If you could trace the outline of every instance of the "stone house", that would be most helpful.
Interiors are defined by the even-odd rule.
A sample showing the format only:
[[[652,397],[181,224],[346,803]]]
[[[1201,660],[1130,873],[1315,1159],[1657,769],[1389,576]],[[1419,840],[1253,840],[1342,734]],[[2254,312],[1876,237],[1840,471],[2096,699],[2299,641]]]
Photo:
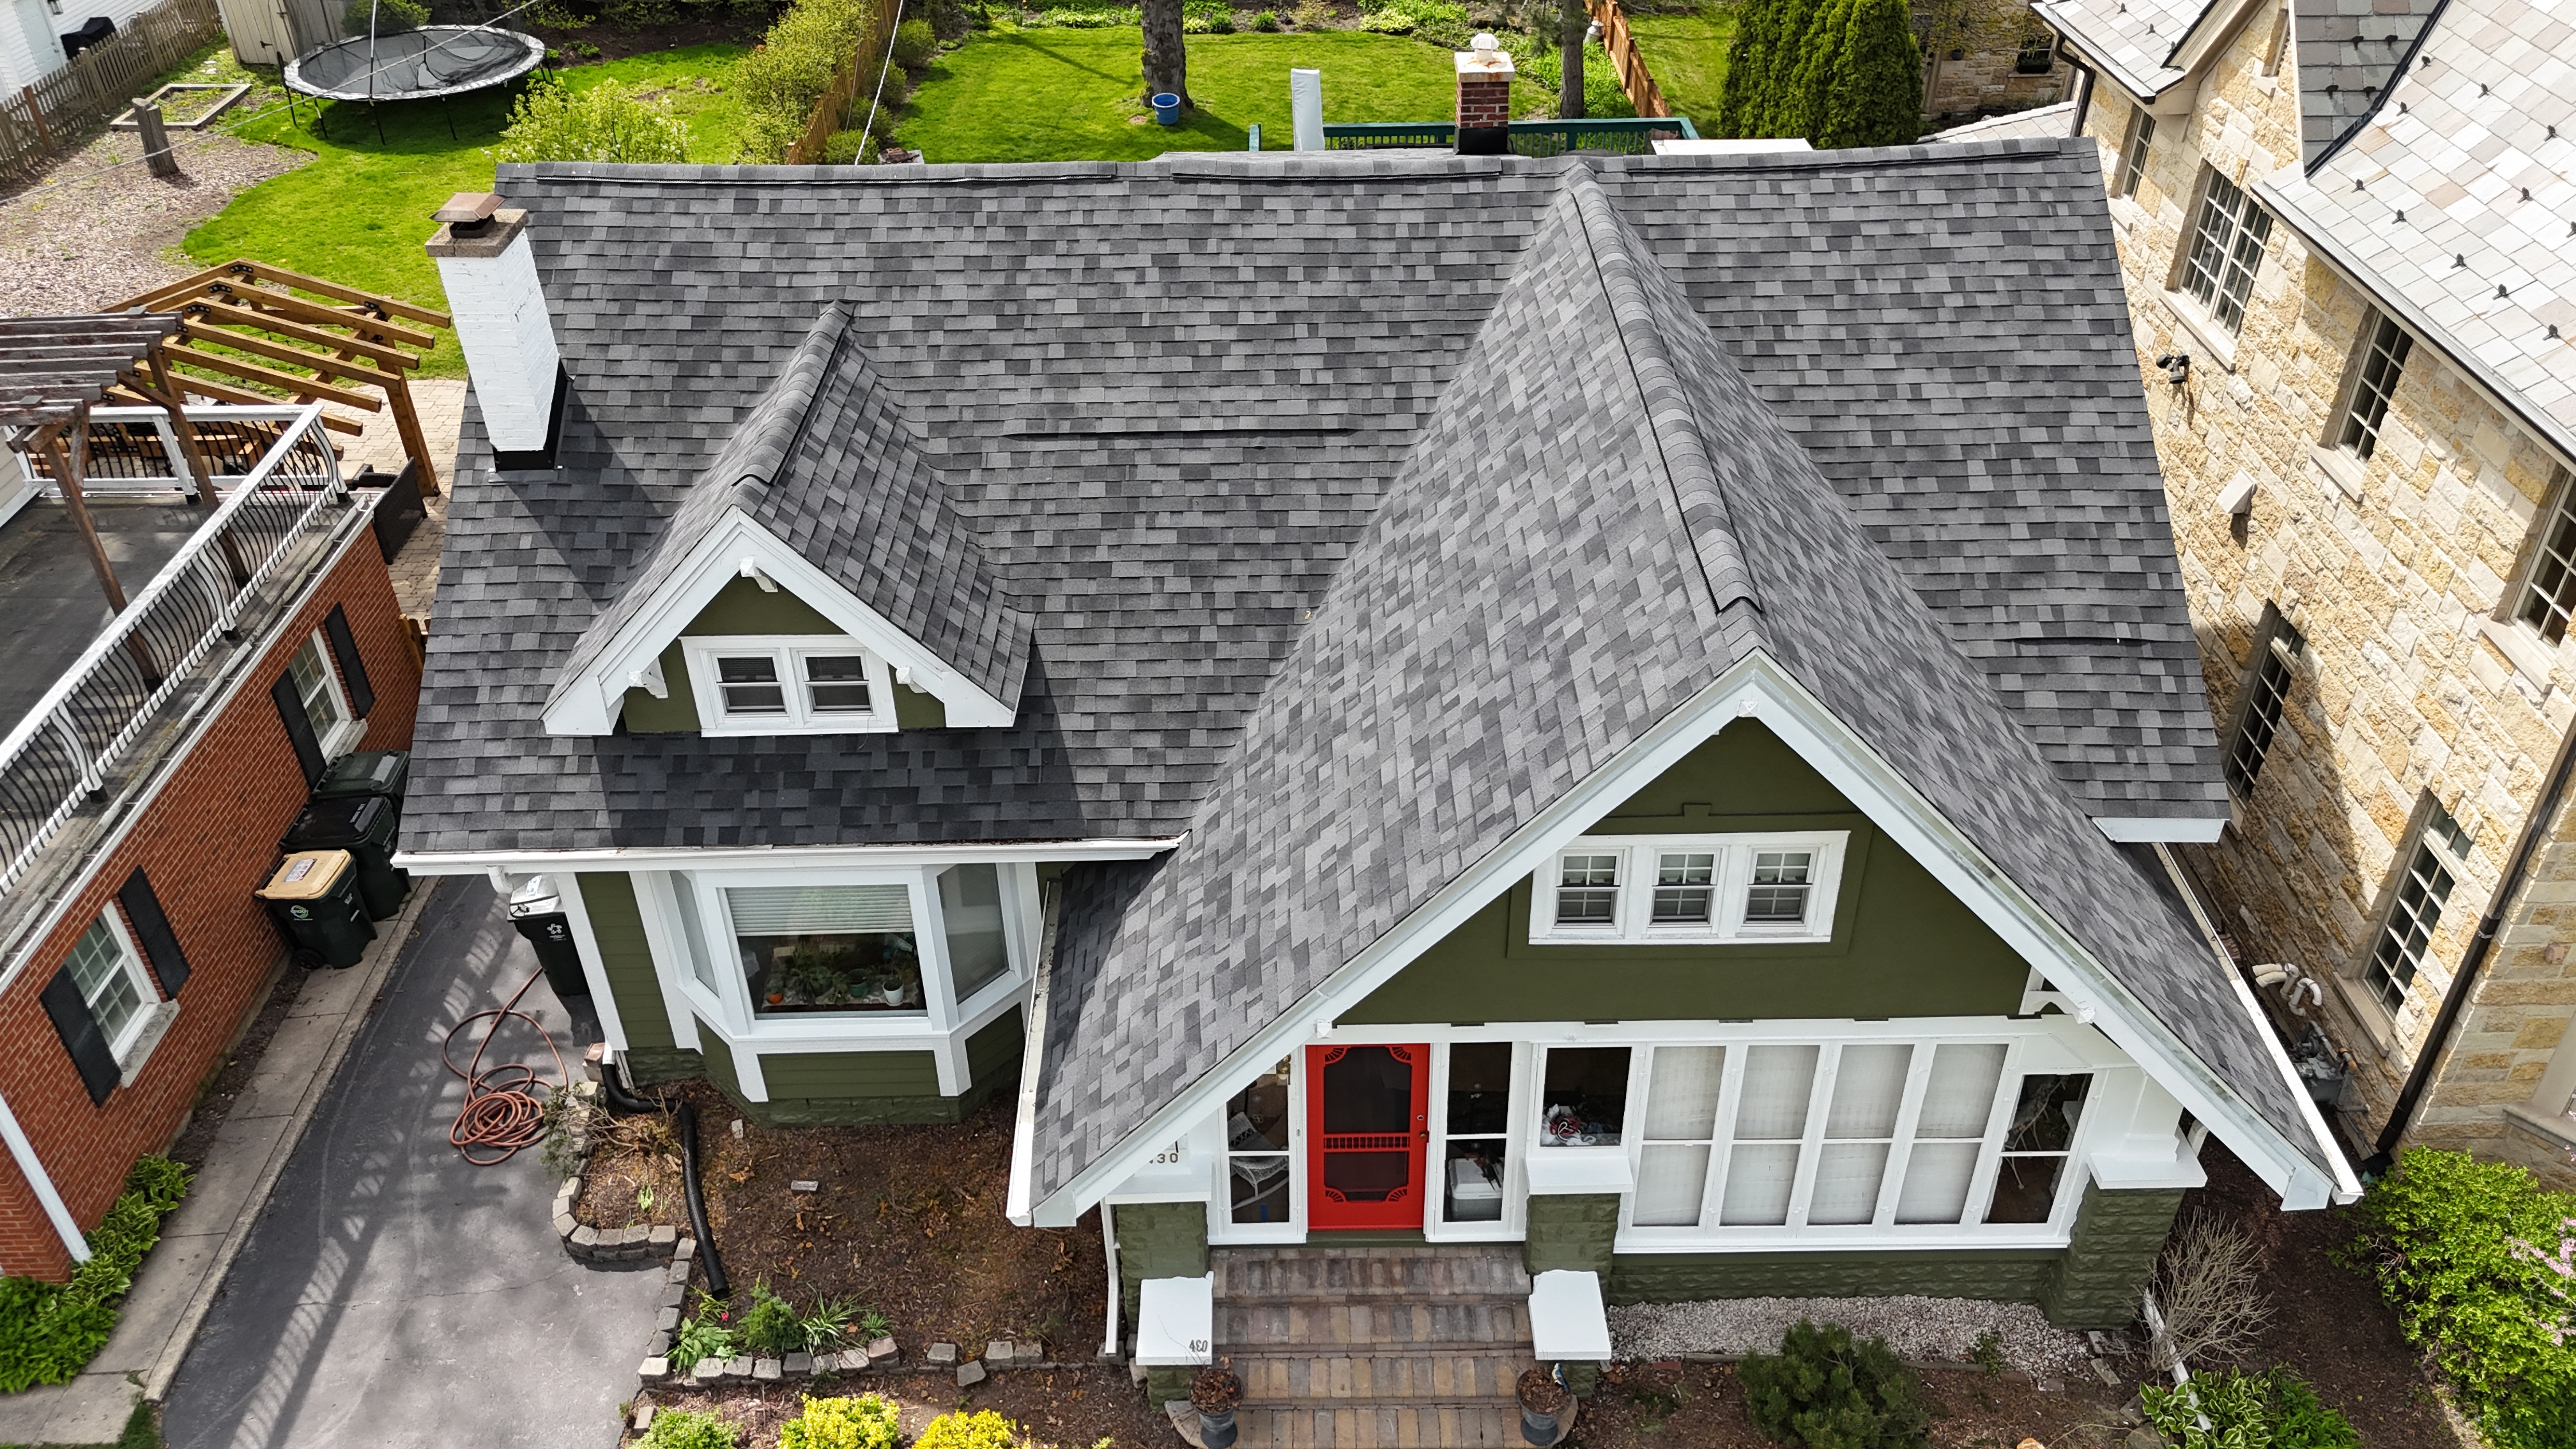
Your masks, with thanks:
[[[2229,829],[2185,853],[2214,893],[2244,961],[2293,966],[2276,1013],[2364,1155],[2416,1141],[2508,1156],[2573,1181],[2576,981],[2561,912],[2576,895],[2576,833],[2564,795],[2576,660],[2566,639],[2576,522],[2567,493],[2576,447],[2576,190],[2566,178],[2576,142],[2576,5],[2562,0],[2412,0],[2374,6],[2271,0],[2044,0],[2038,10],[2085,69],[2075,125],[2101,158],[2184,576],[2236,810]]]

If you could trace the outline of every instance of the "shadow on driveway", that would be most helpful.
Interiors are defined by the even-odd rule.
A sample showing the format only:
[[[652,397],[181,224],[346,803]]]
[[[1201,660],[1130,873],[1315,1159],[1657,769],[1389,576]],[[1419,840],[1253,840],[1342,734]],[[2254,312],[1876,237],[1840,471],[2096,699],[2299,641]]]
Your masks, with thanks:
[[[440,1063],[440,1042],[459,1017],[500,1004],[537,966],[532,950],[507,924],[498,899],[476,879],[447,880],[420,919],[421,936],[401,958],[290,1160],[171,1388],[163,1421],[171,1449],[320,1449],[324,1446],[612,1446],[617,1440],[616,1406],[635,1392],[634,1370],[651,1332],[663,1276],[651,1262],[624,1271],[577,1265],[562,1252],[547,1215],[555,1182],[534,1147],[495,1167],[468,1166],[446,1139],[464,1088]],[[575,1073],[583,1040],[542,979],[520,1005],[544,1023]],[[552,1073],[552,1059],[523,1022],[505,1024],[484,1065],[524,1059]],[[471,1056],[480,1024],[457,1037],[459,1063]]]

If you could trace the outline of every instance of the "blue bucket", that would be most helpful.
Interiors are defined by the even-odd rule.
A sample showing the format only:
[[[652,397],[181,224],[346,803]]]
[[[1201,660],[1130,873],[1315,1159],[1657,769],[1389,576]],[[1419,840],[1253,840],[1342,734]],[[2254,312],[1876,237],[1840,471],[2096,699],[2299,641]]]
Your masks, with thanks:
[[[1150,99],[1158,123],[1165,126],[1176,126],[1180,121],[1181,97],[1170,93],[1157,93]]]

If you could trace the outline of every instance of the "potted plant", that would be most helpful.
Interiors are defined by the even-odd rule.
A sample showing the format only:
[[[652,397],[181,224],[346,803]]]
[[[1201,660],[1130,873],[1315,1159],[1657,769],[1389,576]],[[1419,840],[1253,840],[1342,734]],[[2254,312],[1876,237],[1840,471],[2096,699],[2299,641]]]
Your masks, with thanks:
[[[1190,1392],[1191,1402],[1198,1415],[1201,1442],[1205,1449],[1229,1449],[1237,1440],[1236,1412],[1242,1397],[1242,1384],[1230,1370],[1231,1360],[1229,1356],[1205,1369],[1194,1379]]]
[[[1561,1422],[1571,1404],[1571,1395],[1553,1372],[1544,1366],[1533,1365],[1518,1378],[1515,1394],[1522,1412],[1522,1436],[1527,1443],[1542,1446],[1555,1444],[1561,1435]]]

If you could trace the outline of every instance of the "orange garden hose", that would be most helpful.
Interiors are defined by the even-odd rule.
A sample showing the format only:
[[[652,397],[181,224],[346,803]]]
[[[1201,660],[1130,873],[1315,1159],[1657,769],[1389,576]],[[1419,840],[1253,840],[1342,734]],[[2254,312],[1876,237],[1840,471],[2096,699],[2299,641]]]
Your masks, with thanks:
[[[530,1014],[517,1010],[520,999],[543,973],[542,967],[527,978],[504,1006],[473,1013],[458,1020],[442,1043],[442,1063],[467,1084],[466,1100],[450,1130],[450,1141],[468,1162],[478,1166],[497,1165],[543,1138],[542,1105],[534,1094],[540,1086],[550,1093],[564,1090],[569,1079],[560,1054],[545,1028]],[[555,1061],[558,1079],[548,1083],[534,1067],[517,1062],[480,1070],[481,1058],[504,1019],[516,1017],[534,1027]],[[491,1020],[467,1068],[457,1068],[450,1053],[454,1037],[474,1022],[487,1018]],[[498,1156],[476,1156],[477,1152],[497,1152]]]

